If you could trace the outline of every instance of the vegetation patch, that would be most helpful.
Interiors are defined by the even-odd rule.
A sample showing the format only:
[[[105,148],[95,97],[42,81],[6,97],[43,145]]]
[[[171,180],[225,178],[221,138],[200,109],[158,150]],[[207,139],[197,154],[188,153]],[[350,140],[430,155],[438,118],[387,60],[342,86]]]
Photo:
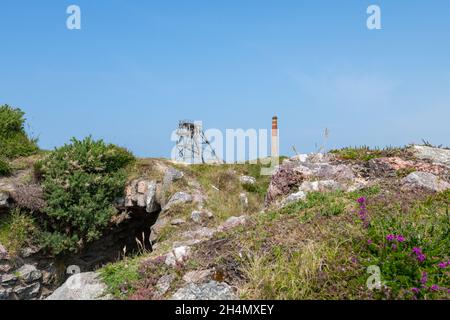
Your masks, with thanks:
[[[406,147],[401,148],[397,147],[373,148],[366,146],[359,147],[347,147],[342,149],[334,150],[329,151],[336,155],[340,158],[346,160],[368,161],[375,158],[390,157],[399,157],[408,158],[412,156],[408,151]]]
[[[401,299],[440,299],[449,297],[450,281],[450,258],[449,254],[450,242],[450,218],[448,210],[450,198],[450,192],[446,191],[437,195],[430,196],[423,200],[410,204],[406,210],[400,206],[389,204],[388,201],[373,204],[366,198],[359,198],[360,213],[365,217],[367,228],[367,237],[363,256],[366,266],[374,265],[380,268],[382,278],[377,295],[382,298]]]
[[[60,148],[56,149],[52,152],[36,166],[42,177],[42,185],[47,205],[43,211],[46,219],[42,236],[42,244],[54,254],[60,253],[66,250],[76,251],[85,244],[99,238],[110,222],[112,217],[117,214],[114,204],[115,200],[123,194],[124,187],[127,179],[125,169],[135,158],[126,150],[110,144],[106,144],[102,140],[96,141],[89,137],[81,141],[72,138],[72,144],[67,144]]]
[[[206,164],[194,165],[181,169],[190,177],[198,181],[207,197],[205,205],[220,221],[224,221],[231,216],[243,213],[251,214],[263,210],[265,193],[269,184],[270,176],[261,175],[261,170],[264,165],[260,163],[253,164],[249,163],[243,163],[241,164],[219,165],[210,165]],[[239,177],[243,175],[254,177],[257,182],[253,185],[240,185]],[[239,197],[242,192],[246,193],[248,200],[248,207],[244,208]]]
[[[449,217],[448,213],[449,191],[431,196],[424,195],[412,197],[406,193],[398,193],[377,186],[350,193],[335,192],[327,193],[310,193],[305,200],[278,210],[251,216],[248,226],[217,235],[207,243],[197,247],[192,263],[196,269],[214,268],[221,271],[224,280],[239,288],[241,298],[248,299],[448,299],[450,261],[449,256]],[[368,267],[380,267],[381,287],[368,287],[369,278]]]
[[[0,241],[7,249],[12,256],[17,256],[24,247],[34,244],[31,242],[39,236],[39,229],[34,219],[29,215],[19,209],[14,209],[9,215],[5,215],[0,218]]]
[[[12,173],[12,169],[9,163],[4,159],[0,158],[0,176],[7,176],[11,174]]]
[[[38,151],[36,140],[28,138],[24,128],[25,119],[24,118],[24,112],[17,108],[14,108],[7,105],[4,105],[0,107],[0,176],[11,174],[12,170],[11,165],[7,162],[10,160],[19,157],[28,156]]]
[[[101,269],[99,271],[103,280],[107,286],[109,293],[113,295],[118,298],[125,298],[134,293],[135,291],[134,287],[136,282],[139,280],[139,271],[138,273],[140,263],[138,258],[126,258],[120,262],[112,263],[108,264]]]

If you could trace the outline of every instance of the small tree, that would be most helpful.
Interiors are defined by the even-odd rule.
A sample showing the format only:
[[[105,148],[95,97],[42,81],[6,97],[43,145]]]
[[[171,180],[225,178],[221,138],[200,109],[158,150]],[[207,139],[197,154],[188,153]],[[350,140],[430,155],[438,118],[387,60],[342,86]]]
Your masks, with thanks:
[[[126,181],[125,167],[134,160],[133,155],[125,149],[109,144],[105,144],[102,140],[96,141],[89,137],[81,141],[73,138],[71,144],[67,144],[60,148],[56,149],[51,153],[38,166],[42,176],[42,184],[47,205],[44,211],[46,218],[46,225],[43,234],[43,244],[56,254],[66,250],[78,251],[84,244],[99,238],[111,219],[117,212],[113,202],[122,195]]]

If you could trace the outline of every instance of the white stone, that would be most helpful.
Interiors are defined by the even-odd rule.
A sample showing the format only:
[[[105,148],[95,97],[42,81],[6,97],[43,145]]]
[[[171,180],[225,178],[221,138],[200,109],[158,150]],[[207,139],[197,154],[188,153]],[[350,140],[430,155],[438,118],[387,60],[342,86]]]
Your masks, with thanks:
[[[106,285],[102,282],[98,273],[92,272],[82,273],[76,274],[72,276],[60,287],[53,292],[46,300],[104,300],[111,299],[110,295],[105,295],[107,289]]]
[[[291,194],[286,198],[283,200],[282,205],[283,207],[288,205],[289,204],[305,200],[306,198],[306,193],[302,191],[298,191],[298,192]]]
[[[254,177],[248,176],[241,176],[240,179],[241,184],[246,185],[254,185],[256,183],[256,179]]]
[[[190,254],[191,249],[187,246],[183,246],[175,248],[173,250],[166,255],[165,264],[169,266],[175,267],[177,264],[181,264],[185,262],[188,258]]]
[[[450,167],[450,151],[449,149],[437,148],[425,146],[414,145],[412,148],[413,152],[417,158],[421,159],[430,160],[434,163],[446,165],[446,166]]]
[[[186,286],[180,289],[172,296],[171,300],[233,300],[238,299],[234,293],[232,288],[227,284],[223,282],[221,283],[214,281],[209,281],[211,282],[200,284],[190,283]]]
[[[430,173],[424,172],[413,172],[403,179],[402,182],[405,188],[409,189],[412,188],[423,188],[432,191],[438,192],[450,189],[450,184],[434,175]]]

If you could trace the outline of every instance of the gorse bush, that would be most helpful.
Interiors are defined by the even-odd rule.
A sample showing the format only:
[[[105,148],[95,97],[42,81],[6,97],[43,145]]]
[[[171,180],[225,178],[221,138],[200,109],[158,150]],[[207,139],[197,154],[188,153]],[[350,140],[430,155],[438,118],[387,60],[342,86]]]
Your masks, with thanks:
[[[8,163],[8,159],[11,159],[22,156],[28,156],[36,152],[38,148],[35,140],[29,139],[24,129],[24,125],[25,121],[23,112],[19,109],[5,105],[0,107],[0,176],[10,174],[12,170],[10,165]]]
[[[47,205],[44,210],[47,219],[42,238],[43,245],[56,254],[66,250],[76,251],[86,243],[98,239],[109,223],[112,217],[117,213],[114,204],[115,199],[122,196],[126,180],[125,167],[134,160],[133,155],[125,149],[109,144],[105,144],[102,140],[96,141],[89,137],[81,141],[72,138],[71,143],[55,150],[51,153],[35,167],[42,178],[42,184]]]

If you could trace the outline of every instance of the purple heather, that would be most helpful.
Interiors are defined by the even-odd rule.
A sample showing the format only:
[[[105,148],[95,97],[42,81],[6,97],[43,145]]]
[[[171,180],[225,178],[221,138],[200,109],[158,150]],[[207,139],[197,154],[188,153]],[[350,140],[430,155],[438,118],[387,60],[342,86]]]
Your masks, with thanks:
[[[438,285],[432,285],[430,288],[431,291],[438,291],[440,289]]]

